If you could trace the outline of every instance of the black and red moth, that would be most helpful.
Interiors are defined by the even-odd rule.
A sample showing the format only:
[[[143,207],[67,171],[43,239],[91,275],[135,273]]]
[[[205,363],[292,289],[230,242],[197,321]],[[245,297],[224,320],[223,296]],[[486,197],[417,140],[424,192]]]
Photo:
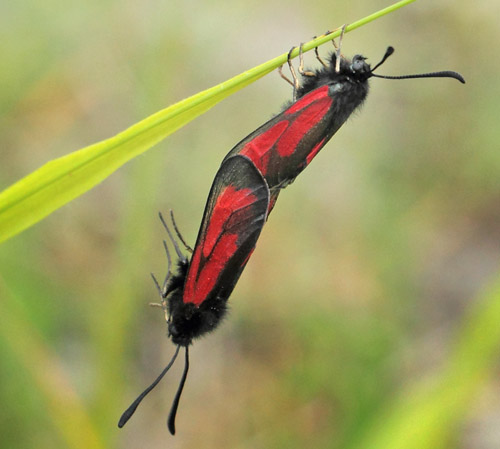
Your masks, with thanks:
[[[169,415],[168,426],[171,433],[175,435],[175,417],[180,397],[187,375],[189,364],[188,348],[193,340],[215,329],[226,313],[227,301],[253,251],[267,217],[270,200],[269,188],[261,173],[249,159],[243,156],[236,155],[223,162],[215,177],[206,205],[197,241],[190,262],[181,252],[163,218],[159,215],[173,243],[179,258],[177,274],[170,276],[170,257],[166,243],[167,256],[169,260],[169,273],[161,289],[153,277],[163,299],[162,303],[168,315],[168,334],[177,349],[169,364],[151,386],[146,389],[123,414],[118,424],[121,428],[132,415],[141,401],[156,385],[166,373],[177,357],[180,347],[185,347],[185,369]]]
[[[216,175],[208,198],[196,244],[190,262],[180,251],[166,223],[162,220],[179,257],[178,272],[171,276],[169,252],[169,272],[162,288],[158,287],[167,316],[168,335],[177,348],[170,362],[160,375],[132,404],[122,415],[118,425],[122,428],[135,411],[141,401],[160,381],[175,361],[181,347],[185,347],[185,366],[183,375],[168,418],[168,428],[174,435],[176,412],[189,367],[188,348],[192,341],[214,330],[225,316],[227,301],[254,249],[258,238],[281,190],[294,180],[349,117],[364,101],[368,93],[368,80],[372,77],[392,79],[447,77],[466,83],[460,74],[449,71],[403,76],[383,76],[372,73],[395,51],[390,46],[381,61],[372,69],[363,56],[357,55],[351,60],[342,57],[339,52],[332,54],[328,65],[314,72],[302,72],[303,83],[295,86],[295,101],[287,105],[284,110],[241,141],[226,155]]]

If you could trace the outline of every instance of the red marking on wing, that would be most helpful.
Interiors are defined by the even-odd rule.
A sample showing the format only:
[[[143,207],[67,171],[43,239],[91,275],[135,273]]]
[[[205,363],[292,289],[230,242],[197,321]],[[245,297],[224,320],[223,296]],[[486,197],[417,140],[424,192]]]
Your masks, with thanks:
[[[238,190],[231,186],[227,186],[221,193],[217,199],[208,225],[203,248],[203,256],[208,258],[223,233],[223,228],[227,223],[233,213],[255,202],[256,198],[251,189],[245,188]]]
[[[201,260],[201,250],[192,259],[190,270],[195,270],[192,272],[198,274],[197,280],[189,276],[186,281],[183,299],[183,303],[194,303],[197,307],[204,301],[213,289],[217,281],[219,273],[222,271],[225,265],[237,249],[236,243],[238,236],[234,234],[226,234],[218,242],[216,246],[216,251],[212,257],[206,261],[203,267],[198,271]]]
[[[242,268],[246,266],[247,262],[248,262],[255,249],[254,247],[248,254],[245,259],[241,265]]]
[[[328,96],[317,99],[314,103],[313,103],[308,106],[297,116],[289,127],[286,133],[282,136],[277,145],[278,154],[284,158],[293,154],[297,146],[306,133],[318,123],[325,115],[328,111],[333,100]]]
[[[319,99],[328,97],[328,91],[329,87],[327,85],[322,87],[318,88],[307,94],[298,100],[286,111],[288,114],[292,114],[301,110],[309,105]]]
[[[322,139],[311,151],[307,156],[306,159],[306,163],[309,164],[319,151],[322,147],[325,139]]]
[[[213,289],[222,270],[238,248],[237,241],[239,235],[227,233],[224,229],[234,212],[253,203],[255,199],[251,189],[236,190],[233,186],[228,186],[220,194],[213,209],[201,247],[195,249],[185,286],[183,298],[184,303],[194,303],[197,307],[204,301]],[[202,264],[202,256],[205,260]]]
[[[259,135],[246,144],[239,153],[248,157],[262,174],[264,176],[266,175],[270,156],[269,151],[287,128],[289,124],[289,120],[284,120],[277,123],[260,135]]]

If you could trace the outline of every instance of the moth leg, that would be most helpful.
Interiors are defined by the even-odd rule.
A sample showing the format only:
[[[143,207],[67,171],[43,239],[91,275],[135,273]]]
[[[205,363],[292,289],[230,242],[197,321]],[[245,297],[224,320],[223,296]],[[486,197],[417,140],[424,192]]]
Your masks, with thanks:
[[[296,47],[292,47],[288,53],[287,60],[289,68],[290,71],[292,76],[294,89],[296,90],[299,86],[299,82],[294,68],[291,60],[291,56],[292,52],[296,49]]]
[[[283,74],[282,68],[283,66],[278,67],[278,71],[281,77],[286,81],[293,86],[294,90],[293,91],[293,101],[297,100],[296,99],[296,92],[299,87],[300,83],[299,82],[291,61],[291,56],[292,52],[296,49],[296,47],[292,47],[288,52],[287,61],[291,75],[292,75],[292,80],[290,80],[287,76]]]
[[[339,43],[338,48],[336,45],[334,40],[331,41],[336,49],[336,57],[335,72],[338,73],[340,72],[340,60],[342,56],[341,51],[342,42],[347,24],[344,24],[341,28],[341,33],[339,39]]]
[[[290,78],[283,73],[283,67],[282,65],[278,67],[278,72],[283,79],[289,84],[295,88],[295,83],[294,83],[296,77],[295,77],[293,82]],[[296,47],[292,47],[290,51],[288,53],[288,64],[290,67],[290,54],[295,48]]]
[[[339,40],[339,46],[336,45],[335,39],[331,39],[333,40],[331,41],[336,51],[341,46],[342,38],[343,35],[347,24],[345,24],[340,27],[336,28],[335,30],[326,32],[325,35],[331,34],[334,31],[341,29],[341,34]]]
[[[291,85],[294,86],[294,83],[284,74],[282,70],[283,70],[283,65],[278,68],[278,72],[281,78],[283,79]]]
[[[295,102],[296,98],[296,93],[300,85],[299,81],[292,63],[291,59],[291,55],[293,51],[294,51],[296,47],[292,47],[288,53],[287,60],[290,72],[292,76],[294,89],[293,92],[293,99]]]
[[[328,66],[323,60],[320,56],[319,54],[318,47],[315,47],[314,51],[316,56],[316,59],[320,62],[322,66],[326,68]]]
[[[327,65],[320,56],[319,54],[318,47],[315,47],[314,51],[316,56],[316,59],[320,62],[323,67],[327,68],[328,67],[328,63]],[[328,30],[320,37],[326,36],[332,33],[332,31]],[[316,37],[318,36],[314,36],[314,39],[318,38]]]
[[[301,43],[299,47],[299,61],[298,72],[303,76],[311,77],[315,77],[317,75],[313,72],[309,71],[304,71],[304,66],[303,47],[303,43]],[[317,50],[317,46],[316,49],[314,50]]]

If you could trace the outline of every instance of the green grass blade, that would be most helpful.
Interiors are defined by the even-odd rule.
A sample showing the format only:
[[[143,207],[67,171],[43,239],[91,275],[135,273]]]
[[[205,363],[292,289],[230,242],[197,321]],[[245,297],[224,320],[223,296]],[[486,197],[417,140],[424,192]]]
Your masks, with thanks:
[[[287,61],[287,53],[251,69],[229,80],[177,103],[152,115],[113,137],[79,150],[48,163],[0,193],[0,242],[13,236],[42,219],[60,207],[94,187],[125,163],[144,152],[187,123],[205,112],[223,99],[274,70]],[[345,28],[347,32],[376,19],[416,0],[404,0],[356,22]],[[305,44],[304,51],[308,51],[340,35],[340,29],[328,35],[324,35]],[[291,56],[295,57],[298,53],[297,49]]]

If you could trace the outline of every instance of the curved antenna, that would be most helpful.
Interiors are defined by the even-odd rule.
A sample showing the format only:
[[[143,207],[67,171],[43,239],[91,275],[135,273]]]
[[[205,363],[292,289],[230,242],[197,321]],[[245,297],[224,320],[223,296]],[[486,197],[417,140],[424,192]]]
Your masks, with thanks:
[[[168,234],[168,235],[174,246],[174,248],[179,259],[183,262],[187,262],[187,259],[181,251],[177,242],[173,237],[173,236],[160,211],[159,213],[159,217],[162,223]]]
[[[178,407],[180,399],[187,376],[189,368],[189,360],[188,345],[185,348],[185,365],[181,380],[178,389],[171,407],[171,409],[168,417],[167,424],[169,430],[172,435],[175,435],[175,420]]]
[[[193,253],[193,249],[188,245],[187,244],[184,239],[178,228],[174,217],[174,213],[172,209],[170,209],[170,214],[172,223],[175,231],[179,239],[182,243],[188,252]]]
[[[370,76],[379,78],[399,80],[400,79],[432,78],[452,78],[457,80],[464,84],[465,84],[465,79],[458,73],[454,71],[445,71],[433,72],[421,74],[404,75],[394,76],[384,75],[380,75],[373,73],[376,69],[386,61],[388,57],[394,53],[394,48],[390,46],[387,49],[385,54],[381,61],[373,67],[370,71]]]
[[[371,73],[384,63],[387,59],[389,57],[393,54],[395,50],[394,49],[392,46],[389,46],[386,51],[381,61],[374,66],[371,70]],[[374,76],[377,76],[373,74],[373,73],[371,74]]]
[[[161,380],[174,363],[181,347],[178,345],[176,350],[172,358],[168,364],[155,381],[147,388],[137,398],[122,415],[118,423],[118,427],[121,428],[124,426],[134,413],[141,402],[145,397]]]
[[[372,73],[372,76],[375,77],[387,79],[404,79],[427,78],[452,78],[457,80],[464,84],[466,83],[464,78],[458,73],[454,71],[442,71],[438,72],[433,72],[421,74],[406,75],[394,76],[387,76],[375,74]]]

